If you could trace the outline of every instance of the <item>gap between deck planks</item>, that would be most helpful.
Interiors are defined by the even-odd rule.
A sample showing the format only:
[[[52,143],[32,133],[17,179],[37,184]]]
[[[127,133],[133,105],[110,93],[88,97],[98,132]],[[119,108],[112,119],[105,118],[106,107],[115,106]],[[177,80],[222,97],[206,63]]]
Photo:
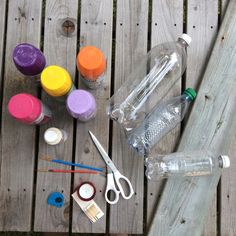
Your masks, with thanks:
[[[97,108],[97,114],[95,119],[85,123],[77,122],[76,141],[76,149],[75,162],[87,164],[93,166],[105,167],[105,164],[99,153],[95,147],[87,131],[91,130],[98,139],[106,151],[108,151],[109,133],[109,120],[106,114],[105,107],[110,95],[111,63],[112,35],[113,3],[111,0],[99,0],[95,1],[91,0],[81,0],[81,7],[80,32],[80,46],[93,45],[101,49],[107,60],[107,69],[105,73],[105,82],[104,87],[94,90],[89,90],[96,98]],[[73,202],[72,232],[97,233],[106,233],[106,222],[109,216],[106,215],[106,202],[104,196],[106,180],[106,177],[100,175],[98,176],[82,176],[74,175],[74,188],[79,185],[82,181],[89,180],[95,184],[97,191],[95,201],[105,214],[97,223],[91,224],[86,216],[82,212],[77,204]],[[88,90],[81,81],[79,83],[79,87]]]
[[[229,149],[229,156],[231,159],[231,167],[227,171],[222,174],[220,186],[220,197],[219,210],[220,218],[218,222],[220,227],[219,228],[219,232],[221,236],[232,236],[236,235],[236,215],[235,206],[234,208],[236,201],[236,190],[235,186],[236,172],[236,134],[235,132],[234,137]],[[221,23],[223,20],[224,16],[229,0],[222,0],[221,13]]]
[[[176,41],[178,36],[182,35],[183,29],[183,1],[167,0],[152,0],[152,11],[151,34],[151,47],[153,47],[160,43],[163,43],[169,41]],[[158,201],[163,189],[164,181],[147,181],[148,185],[147,198],[147,227],[148,229],[152,220]],[[161,154],[171,153],[174,149],[178,140],[180,133],[180,125],[167,135],[167,136],[163,138],[159,144],[154,148],[150,154],[150,156],[155,156]],[[167,95],[163,95],[165,100],[171,98],[169,97],[178,96],[181,92],[181,86],[182,82],[180,78]]]
[[[71,76],[71,77],[75,82],[76,70],[75,63],[76,59],[77,39],[77,30],[78,0],[47,0],[45,5],[44,34],[44,42],[43,46],[46,59],[48,65],[57,65],[61,66],[67,70]],[[70,201],[71,197],[70,194],[71,174],[38,172],[37,177],[36,200],[35,206],[34,231],[49,232],[69,232],[69,227]],[[56,99],[51,97],[44,92],[42,92],[42,100],[53,110],[53,119],[45,125],[40,127],[39,148],[38,158],[44,156],[48,156],[55,159],[59,159],[67,161],[72,161],[73,127],[73,120],[66,110],[64,102],[56,101]],[[65,130],[68,136],[65,143],[55,146],[46,145],[43,138],[44,132],[48,127],[56,127]],[[65,198],[65,205],[61,208],[56,208],[47,204],[47,199],[50,193],[55,192],[62,192]],[[63,166],[38,159],[38,169],[56,168],[59,169],[70,169],[70,167]],[[74,23],[75,29],[68,37],[63,30],[62,25],[68,19]]]
[[[120,198],[118,204],[110,206],[110,233],[134,233],[139,234],[143,232],[143,197],[144,171],[143,158],[134,153],[128,146],[124,134],[115,122],[113,122],[112,137],[112,158],[114,163],[121,173],[127,177],[132,183],[135,193],[133,197],[129,200],[127,200]],[[148,15],[148,0],[117,0],[116,17],[116,36],[115,59],[115,63],[114,92],[118,89],[126,79],[129,74],[132,70],[135,70],[139,62],[147,52]]]
[[[232,234],[230,235],[233,235],[233,227],[235,220],[233,215],[235,214],[229,209],[232,209],[231,204],[232,204],[236,201],[233,200],[235,199],[234,195],[234,191],[232,188],[231,183],[228,183],[228,178],[234,179],[234,175],[233,170],[235,168],[231,168],[230,173],[230,177],[228,177],[228,175],[222,178],[222,186],[223,186],[221,194],[222,198],[221,203],[221,210],[223,214],[223,216],[221,216],[221,220],[223,224],[223,226],[221,229],[222,236],[228,232]],[[23,77],[17,72],[10,72],[10,73],[6,71],[7,67],[7,65],[5,65],[5,74],[8,73],[8,75],[12,75],[12,73],[14,73],[19,77]],[[11,50],[14,48],[9,49],[8,43],[7,43],[6,56],[8,52],[8,58],[12,58],[10,56],[11,54]],[[227,222],[229,218],[232,226],[232,228],[226,227],[228,226]],[[196,32],[198,29],[197,24],[196,27],[191,30],[196,34]],[[12,68],[8,67],[8,70],[14,70],[14,66],[12,64],[10,61]],[[11,3],[14,2],[10,0],[9,2],[9,6],[12,6],[12,4],[17,4],[15,3]],[[152,26],[157,28],[157,31],[162,29],[158,29],[158,27],[153,24],[155,22],[152,22]],[[173,19],[176,17],[172,15],[176,13],[177,12],[173,13],[171,13],[171,19]],[[21,20],[20,25],[28,23],[23,20],[23,23]],[[23,10],[25,7],[27,10],[28,3],[23,6]],[[215,216],[209,221],[211,222],[215,221]],[[15,10],[15,8],[11,9],[13,10],[9,10],[9,13]],[[36,27],[34,26],[34,33],[37,31]],[[228,216],[226,222],[226,218],[224,218],[224,214]],[[17,8],[14,13],[14,17],[15,17],[15,13],[16,11],[17,12],[17,16],[18,14]],[[230,192],[230,198],[226,195],[228,195],[228,192]],[[209,228],[215,228],[214,224]],[[204,31],[204,27],[201,27],[202,32]],[[99,154],[95,159],[100,158]],[[4,0],[3,2],[2,0],[0,4],[4,4]],[[188,19],[191,18],[191,15],[189,14],[188,13],[189,17]],[[1,172],[1,182],[2,180],[2,173],[4,172]],[[10,16],[8,14],[8,18],[13,15],[12,13]],[[207,20],[211,15],[210,13],[210,16],[204,15],[207,16]],[[148,203],[151,199],[151,198],[149,195],[149,198]],[[33,35],[29,36],[34,38],[37,36],[31,36]],[[157,11],[153,12],[153,14],[154,14],[159,11]],[[22,17],[16,17],[17,19],[17,20]],[[2,19],[4,19],[3,15],[1,15]],[[154,5],[155,4],[155,0],[153,0]],[[153,30],[152,37],[153,37],[154,32]],[[6,155],[4,154],[1,158],[2,158]],[[0,23],[4,23],[2,21],[0,21]],[[0,139],[0,141],[2,145],[2,141]],[[97,152],[95,149],[93,152]],[[3,168],[4,166],[4,160],[3,162]],[[2,8],[1,8],[0,11],[4,9]],[[177,26],[174,26],[178,28],[178,23]],[[21,4],[19,0],[19,5]],[[213,28],[213,32],[214,30],[216,28]],[[169,32],[165,32],[168,34],[169,34]],[[39,42],[39,39],[36,39],[36,41],[38,40]],[[17,124],[17,128],[18,126],[20,124]],[[214,213],[214,208],[212,212]],[[155,8],[155,10],[157,9],[158,10],[158,8]],[[199,13],[198,9],[197,12],[198,12],[197,14]],[[8,63],[8,60],[5,61]],[[153,11],[154,11],[154,7],[153,9],[152,7]],[[200,11],[200,12],[204,12],[202,11],[204,10]],[[38,23],[40,22],[36,22],[36,24]],[[27,13],[29,12],[27,11],[26,11]],[[12,21],[14,19],[13,17]],[[190,22],[189,19],[188,22]],[[189,27],[191,27],[190,24]],[[210,32],[212,32],[211,29]],[[151,205],[150,203],[149,207]],[[227,1],[222,1],[225,2]],[[26,37],[28,36],[23,36]],[[1,42],[0,45],[1,47]],[[193,44],[192,42],[192,44],[191,47]],[[13,43],[12,46],[13,48]],[[1,227],[1,222],[0,225]],[[165,4],[164,2],[163,4]],[[177,2],[176,4],[178,4]],[[174,12],[174,10],[172,11]],[[29,40],[31,40],[30,38]],[[203,49],[202,51],[204,51]],[[1,53],[0,55],[2,55]],[[5,93],[7,93],[6,91]],[[96,153],[95,155],[97,155]],[[226,205],[225,203],[226,201]],[[8,217],[10,217],[9,215]],[[21,226],[23,226],[22,224]],[[209,232],[211,232],[210,230]],[[35,9],[34,10],[35,12]],[[30,11],[31,13],[31,10]],[[202,23],[201,24],[202,26]],[[14,39],[13,40],[14,42]],[[16,39],[15,40],[16,42]],[[4,95],[5,97],[5,94]],[[61,218],[61,215],[60,216]],[[212,220],[213,218],[213,221]],[[35,30],[36,29],[36,31]]]
[[[193,149],[194,147],[211,149],[215,154],[228,154],[228,150],[230,139],[234,133],[235,125],[235,113],[233,108],[235,107],[235,93],[234,93],[236,82],[235,83],[234,69],[236,64],[235,51],[235,39],[234,35],[236,30],[235,23],[236,19],[234,14],[236,7],[235,1],[231,1],[222,25],[207,68],[201,88],[192,113],[181,141],[179,149]],[[186,235],[191,231],[193,235],[200,235],[205,217],[203,217],[202,212],[207,213],[209,200],[213,198],[213,193],[210,186],[215,186],[219,179],[221,173],[217,172],[215,174],[207,177],[198,178],[176,179],[170,179],[166,187],[158,210],[156,214],[156,221],[148,235],[155,235],[161,232],[171,235]],[[185,224],[180,220],[185,218]],[[180,194],[175,194],[177,189]],[[204,195],[204,201],[201,200]]]
[[[12,53],[15,46],[21,42],[28,42],[38,46],[40,42],[41,26],[41,14],[42,0],[18,0],[20,1],[9,0],[8,5],[7,27],[5,62],[3,103],[2,106],[2,128],[1,133],[2,137],[1,141],[2,151],[1,149],[0,194],[0,230],[31,231],[31,225],[32,202],[33,190],[34,163],[35,151],[35,127],[20,124],[12,119],[7,112],[7,105],[11,96],[21,92],[28,92],[36,95],[36,87],[31,80],[24,78],[24,76],[18,72],[13,63],[12,58]]]
[[[192,38],[192,42],[190,46],[187,51],[188,53],[187,61],[186,78],[186,87],[192,87],[198,91],[199,86],[202,80],[203,74],[209,58],[216,37],[218,26],[218,0],[209,0],[205,1],[193,0],[188,0],[187,7],[187,32]],[[214,199],[207,218],[203,234],[205,236],[211,236],[217,234],[217,189],[214,195]]]

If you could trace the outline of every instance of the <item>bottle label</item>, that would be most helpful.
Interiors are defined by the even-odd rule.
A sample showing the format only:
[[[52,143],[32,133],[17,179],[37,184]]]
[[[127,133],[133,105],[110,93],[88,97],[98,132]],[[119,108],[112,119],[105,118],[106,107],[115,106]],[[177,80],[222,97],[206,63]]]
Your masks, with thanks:
[[[81,75],[81,79],[86,86],[91,89],[96,89],[101,86],[102,86],[105,78],[104,75],[104,73],[95,80],[93,81],[87,79]]]
[[[54,97],[57,101],[64,104],[67,98],[72,91],[76,90],[76,88],[74,84],[73,83],[70,89],[66,94],[62,96]]]
[[[52,114],[49,108],[41,102],[41,105],[42,109],[41,113],[37,119],[32,123],[34,124],[43,124],[47,122],[51,119],[52,115]]]
[[[72,84],[71,88],[66,95],[68,96],[72,91],[76,90],[76,88],[74,84]]]
[[[67,140],[68,136],[66,131],[62,130],[60,130],[62,133],[62,140],[65,142]]]
[[[188,172],[185,174],[183,175],[190,177],[201,176],[205,175],[209,175],[211,173],[210,169],[209,171],[196,171]]]
[[[81,116],[78,117],[79,120],[83,122],[85,122],[94,118],[95,118],[96,114],[96,110],[91,111],[89,114],[88,114]]]

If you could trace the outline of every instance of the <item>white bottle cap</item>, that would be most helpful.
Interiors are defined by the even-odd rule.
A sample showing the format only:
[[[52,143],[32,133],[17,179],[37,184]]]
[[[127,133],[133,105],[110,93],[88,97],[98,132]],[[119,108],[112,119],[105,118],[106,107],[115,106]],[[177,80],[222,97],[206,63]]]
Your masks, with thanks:
[[[46,143],[50,145],[54,145],[59,144],[63,137],[61,130],[57,128],[53,127],[48,129],[47,129],[44,134],[44,139]]]
[[[189,46],[192,40],[191,37],[187,34],[182,34],[179,38],[183,39]]]
[[[220,158],[221,156],[222,164],[222,168],[226,168],[230,167],[230,160],[228,156],[226,155],[221,155]]]

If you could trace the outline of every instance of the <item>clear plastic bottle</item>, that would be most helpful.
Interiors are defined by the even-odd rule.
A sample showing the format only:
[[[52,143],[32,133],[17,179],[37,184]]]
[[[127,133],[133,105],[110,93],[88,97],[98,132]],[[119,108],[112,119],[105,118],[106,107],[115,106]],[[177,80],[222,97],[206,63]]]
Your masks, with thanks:
[[[144,118],[152,109],[156,105],[163,95],[167,93],[184,72],[186,68],[186,49],[192,39],[186,34],[184,34],[178,38],[177,42],[169,42],[158,45],[151,49],[148,53],[126,80],[126,81],[111,98],[108,105],[107,112],[110,118],[118,122],[126,131],[130,131],[139,125]]]
[[[165,102],[158,104],[149,115],[145,118],[140,126],[132,131],[128,136],[128,142],[130,146],[136,150],[139,154],[143,154],[148,153],[153,146],[164,136],[170,131],[178,125],[183,119],[189,106],[190,102],[194,100],[196,96],[196,92],[191,88],[187,88],[181,96],[175,97]]]
[[[157,180],[173,176],[201,176],[213,174],[216,169],[227,168],[230,166],[230,160],[228,156],[222,155],[218,156],[214,156],[210,151],[190,151],[186,152],[179,152],[173,153],[166,155],[160,155],[156,157],[151,157],[147,158],[145,162],[146,168],[146,174],[147,178],[151,180]]]

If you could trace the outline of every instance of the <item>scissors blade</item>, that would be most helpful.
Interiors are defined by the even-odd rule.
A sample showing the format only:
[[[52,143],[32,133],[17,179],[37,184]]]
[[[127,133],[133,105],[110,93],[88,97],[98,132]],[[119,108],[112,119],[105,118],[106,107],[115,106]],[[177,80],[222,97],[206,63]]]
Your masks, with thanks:
[[[107,165],[108,167],[108,173],[117,171],[117,169],[114,164],[110,158],[107,153],[102,146],[95,136],[91,131],[88,131],[95,145],[103,158],[103,159]]]

